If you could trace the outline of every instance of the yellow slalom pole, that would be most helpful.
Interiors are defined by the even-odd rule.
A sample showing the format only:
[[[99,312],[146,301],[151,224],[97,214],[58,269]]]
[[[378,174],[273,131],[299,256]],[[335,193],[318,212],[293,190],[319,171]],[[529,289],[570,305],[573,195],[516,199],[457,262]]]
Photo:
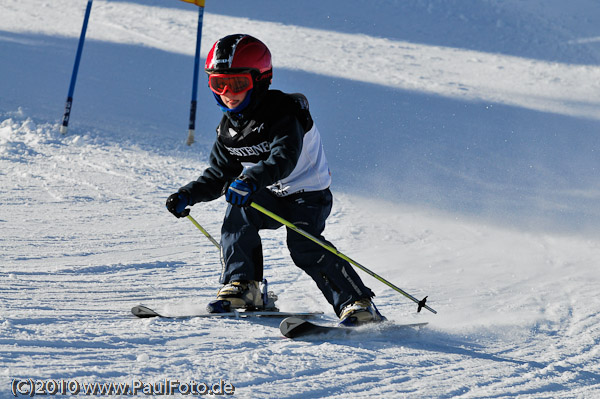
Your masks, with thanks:
[[[427,296],[420,301],[411,295],[360,264],[342,253],[332,246],[315,237],[309,233],[299,228],[293,224],[261,206],[253,202],[250,206],[279,222],[296,232],[300,234],[346,261],[395,290],[414,302],[418,304],[417,312],[424,308],[437,315],[437,311],[425,304]]]

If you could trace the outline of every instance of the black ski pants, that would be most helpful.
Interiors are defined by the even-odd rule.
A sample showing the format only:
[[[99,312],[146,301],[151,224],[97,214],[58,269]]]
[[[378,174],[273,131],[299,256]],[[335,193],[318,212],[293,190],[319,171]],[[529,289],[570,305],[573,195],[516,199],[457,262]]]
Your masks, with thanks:
[[[221,243],[223,260],[222,285],[232,281],[256,280],[260,282],[263,278],[263,257],[261,240],[259,230],[280,228],[282,224],[252,207],[241,208],[229,205],[227,209],[221,233]],[[373,292],[365,286],[353,267],[346,261],[296,232],[286,227],[287,233],[287,245],[293,262],[313,279],[327,300],[331,304],[338,315],[344,306],[357,300],[374,296]],[[318,191],[298,193],[283,197],[277,197],[267,189],[262,189],[253,195],[252,200],[263,207],[330,245],[321,235],[332,207],[332,195],[329,189]]]

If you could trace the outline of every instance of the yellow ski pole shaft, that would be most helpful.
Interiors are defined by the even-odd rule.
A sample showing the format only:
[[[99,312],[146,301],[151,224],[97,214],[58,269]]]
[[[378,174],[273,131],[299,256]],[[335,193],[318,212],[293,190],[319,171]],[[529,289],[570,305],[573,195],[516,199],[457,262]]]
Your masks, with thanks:
[[[208,239],[220,250],[220,245],[198,222],[188,213],[186,216]]]
[[[299,228],[292,223],[284,219],[272,212],[253,202],[250,206],[279,222],[296,232],[300,234],[346,261],[395,290],[414,302],[418,304],[417,312],[424,308],[437,315],[437,311],[425,304],[427,296],[420,301],[408,293],[393,284],[342,253],[332,246],[315,237],[309,233]]]

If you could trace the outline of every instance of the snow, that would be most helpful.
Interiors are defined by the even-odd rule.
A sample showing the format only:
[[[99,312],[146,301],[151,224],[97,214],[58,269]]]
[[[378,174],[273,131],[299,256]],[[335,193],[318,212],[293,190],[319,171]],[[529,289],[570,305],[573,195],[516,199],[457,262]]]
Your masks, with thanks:
[[[595,398],[600,396],[600,305],[597,264],[600,257],[600,154],[600,10],[596,0],[504,1],[374,0],[370,2],[206,2],[202,55],[219,36],[240,31],[256,35],[272,48],[275,63],[274,88],[307,94],[333,173],[334,207],[325,235],[339,250],[416,297],[425,297],[438,313],[416,312],[416,304],[362,272],[358,272],[375,292],[379,309],[395,323],[429,321],[420,332],[369,326],[346,338],[293,340],[281,339],[275,320],[134,320],[128,310],[139,302],[176,315],[201,310],[217,291],[220,268],[217,249],[187,220],[174,218],[164,209],[165,198],[183,184],[197,177],[205,166],[220,114],[203,82],[200,86],[196,141],[190,148],[186,144],[197,7],[176,0],[94,1],[67,136],[58,133],[86,0],[0,0],[0,354],[0,397],[9,397],[13,379],[95,382],[152,383],[170,380],[233,384],[236,398],[459,397]],[[263,234],[267,276],[283,310],[324,310],[324,322],[335,322],[335,316],[310,279],[292,265],[282,230]],[[226,203],[219,200],[194,206],[192,216],[217,238]]]

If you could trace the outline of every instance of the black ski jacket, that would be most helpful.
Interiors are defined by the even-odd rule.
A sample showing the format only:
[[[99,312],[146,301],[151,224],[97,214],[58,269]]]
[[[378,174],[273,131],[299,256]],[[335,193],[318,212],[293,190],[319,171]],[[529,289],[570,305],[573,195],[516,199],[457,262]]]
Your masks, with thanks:
[[[315,130],[306,98],[303,94],[287,94],[277,90],[268,90],[242,127],[237,127],[228,115],[224,115],[217,129],[217,138],[213,146],[209,159],[209,166],[198,179],[182,187],[179,191],[187,194],[190,199],[190,205],[213,200],[224,194],[230,183],[242,174],[248,177],[260,188],[269,186],[278,195],[292,194],[285,191],[285,187],[278,187],[277,183],[290,175],[296,167],[303,148],[304,137],[307,132]],[[323,154],[320,164],[324,162],[328,172],[326,161]],[[319,135],[317,137],[320,151],[322,151]],[[321,184],[327,188],[331,181]]]

